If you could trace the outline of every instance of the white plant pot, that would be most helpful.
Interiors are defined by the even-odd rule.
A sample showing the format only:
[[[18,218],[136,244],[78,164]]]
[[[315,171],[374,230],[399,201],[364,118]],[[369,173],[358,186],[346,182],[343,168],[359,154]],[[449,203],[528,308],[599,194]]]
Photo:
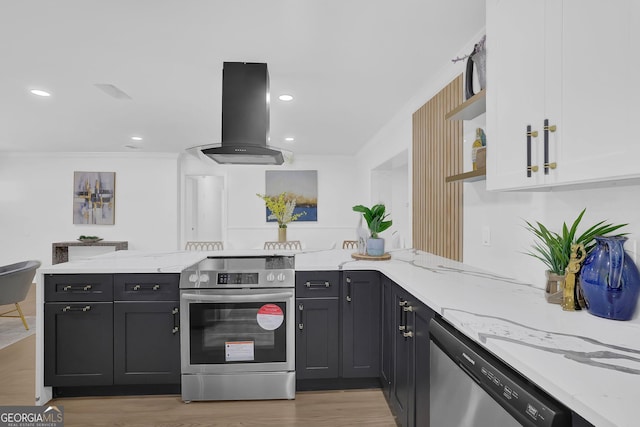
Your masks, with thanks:
[[[382,256],[384,253],[384,245],[385,241],[381,238],[369,238],[367,241],[367,254],[370,256]]]

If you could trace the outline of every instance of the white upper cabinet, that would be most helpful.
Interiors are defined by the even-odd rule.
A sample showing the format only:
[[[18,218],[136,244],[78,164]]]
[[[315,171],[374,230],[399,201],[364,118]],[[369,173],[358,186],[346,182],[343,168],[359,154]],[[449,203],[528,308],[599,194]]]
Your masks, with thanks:
[[[607,2],[592,0],[487,0],[487,129],[488,141],[487,170],[487,188],[491,190],[526,189],[640,177],[640,143],[635,141],[634,120],[640,117],[640,88],[632,73],[640,71],[640,56],[636,53],[640,40],[640,3],[636,0],[614,0]]]

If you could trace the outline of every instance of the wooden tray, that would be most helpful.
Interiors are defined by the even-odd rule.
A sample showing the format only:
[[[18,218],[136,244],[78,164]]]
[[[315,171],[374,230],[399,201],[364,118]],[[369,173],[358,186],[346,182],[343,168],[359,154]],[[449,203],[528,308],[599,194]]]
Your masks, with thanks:
[[[351,257],[358,260],[387,260],[391,259],[391,255],[388,253],[384,253],[383,255],[379,256],[373,256],[365,254],[353,253],[352,252]]]

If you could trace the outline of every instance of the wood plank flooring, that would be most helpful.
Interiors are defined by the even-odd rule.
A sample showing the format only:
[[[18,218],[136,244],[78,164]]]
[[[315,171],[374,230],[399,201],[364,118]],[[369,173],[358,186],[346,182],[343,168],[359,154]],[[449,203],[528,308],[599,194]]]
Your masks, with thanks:
[[[221,426],[237,427],[256,426],[277,426],[332,427],[355,426],[390,427],[396,424],[380,389],[310,392],[298,392],[295,400],[201,402],[183,403],[179,395],[161,396],[78,398],[56,399],[50,403],[65,407],[65,427],[82,426],[149,426],[172,427]],[[35,334],[0,351],[0,405],[33,405],[35,390]],[[29,295],[23,306],[23,311],[35,314],[35,293]]]

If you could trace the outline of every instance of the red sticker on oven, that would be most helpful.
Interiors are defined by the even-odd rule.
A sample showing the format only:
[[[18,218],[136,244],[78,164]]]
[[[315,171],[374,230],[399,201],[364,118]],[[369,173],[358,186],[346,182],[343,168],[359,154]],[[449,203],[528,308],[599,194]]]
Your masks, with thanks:
[[[284,320],[284,315],[282,309],[278,305],[272,304],[265,304],[258,310],[257,315],[257,322],[263,329],[268,330],[274,330],[280,327]]]

